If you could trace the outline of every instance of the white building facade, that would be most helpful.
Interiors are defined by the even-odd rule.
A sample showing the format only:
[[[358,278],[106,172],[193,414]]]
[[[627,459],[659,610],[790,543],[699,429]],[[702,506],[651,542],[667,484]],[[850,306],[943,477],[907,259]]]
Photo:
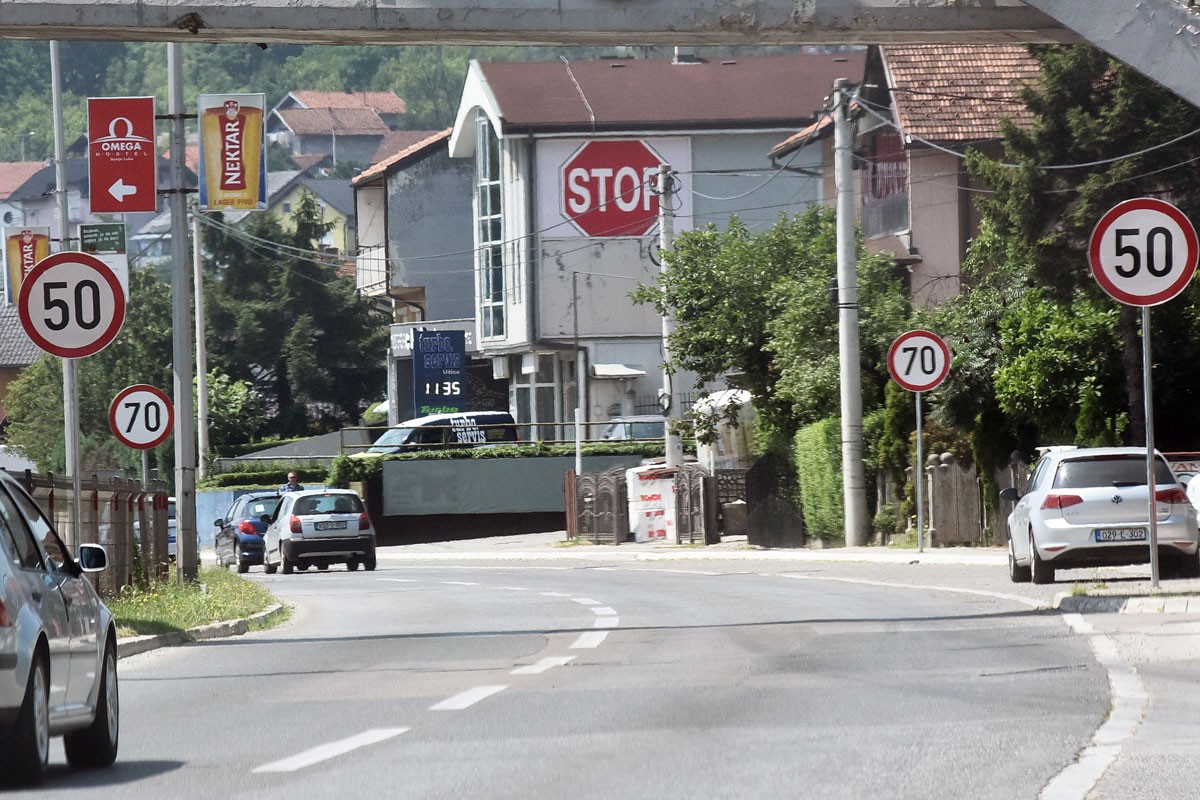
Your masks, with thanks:
[[[494,376],[508,380],[511,409],[535,439],[569,439],[580,386],[585,423],[598,423],[618,415],[654,412],[664,388],[663,320],[651,305],[635,305],[628,295],[641,284],[655,284],[659,270],[660,222],[666,209],[675,234],[712,224],[722,230],[735,215],[753,231],[768,229],[784,213],[798,213],[822,199],[818,148],[802,152],[784,169],[772,169],[767,154],[781,138],[815,120],[836,78],[862,79],[862,53],[801,53],[717,61],[699,59],[471,64],[450,144],[451,157],[474,158],[475,315],[478,355],[491,360]],[[675,374],[671,388],[672,402],[686,410],[695,384],[693,375]],[[670,195],[657,192],[660,164],[670,165]]]

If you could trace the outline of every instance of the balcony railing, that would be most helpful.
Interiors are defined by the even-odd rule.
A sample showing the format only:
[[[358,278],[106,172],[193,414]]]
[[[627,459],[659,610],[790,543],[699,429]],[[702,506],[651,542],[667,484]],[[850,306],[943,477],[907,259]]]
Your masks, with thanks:
[[[908,192],[901,192],[882,199],[867,202],[862,209],[862,228],[864,238],[869,239],[885,235],[901,232],[909,228]]]

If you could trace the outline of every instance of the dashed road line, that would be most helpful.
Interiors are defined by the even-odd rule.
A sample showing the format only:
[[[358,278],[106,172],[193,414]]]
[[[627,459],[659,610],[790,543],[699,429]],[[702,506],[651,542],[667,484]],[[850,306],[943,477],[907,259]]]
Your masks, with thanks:
[[[350,752],[356,749],[380,742],[407,732],[411,728],[372,729],[348,738],[318,746],[287,758],[254,768],[253,773],[284,772],[292,772]]]
[[[590,649],[598,647],[607,637],[609,631],[594,631],[582,633],[570,647],[569,649]]]
[[[463,710],[488,697],[498,693],[509,687],[505,685],[485,685],[472,688],[444,700],[429,707],[430,711],[442,711]]]
[[[591,606],[600,605],[600,601],[595,600],[590,598],[572,598],[574,602],[584,605]]]
[[[598,616],[616,616],[617,612],[610,607],[592,607],[592,612]]]
[[[521,666],[512,670],[510,674],[514,675],[539,674],[557,666],[562,666],[574,660],[575,656],[559,656],[557,657],[548,657],[541,659],[533,664]]]
[[[444,585],[471,586],[478,586],[479,584],[475,582],[455,581],[442,581],[441,583]]]
[[[598,628],[614,628],[619,626],[619,617],[615,616],[601,616],[603,617],[598,617],[594,620],[593,627]]]

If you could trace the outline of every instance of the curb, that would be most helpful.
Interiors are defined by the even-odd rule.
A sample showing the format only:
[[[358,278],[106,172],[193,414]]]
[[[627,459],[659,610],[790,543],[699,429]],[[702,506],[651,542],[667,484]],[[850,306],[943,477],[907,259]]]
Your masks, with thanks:
[[[252,623],[269,620],[287,610],[282,604],[273,604],[264,610],[246,618],[217,622],[195,627],[184,631],[175,631],[163,634],[136,636],[119,639],[117,645],[117,658],[123,658],[163,647],[176,646],[190,642],[202,641],[244,634],[249,631]]]

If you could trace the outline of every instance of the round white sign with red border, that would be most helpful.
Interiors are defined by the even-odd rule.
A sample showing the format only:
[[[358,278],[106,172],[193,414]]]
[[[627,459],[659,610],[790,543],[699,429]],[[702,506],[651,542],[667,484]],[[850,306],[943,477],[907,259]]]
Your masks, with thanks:
[[[939,336],[929,331],[917,329],[901,334],[890,346],[888,356],[888,367],[892,377],[902,388],[914,392],[928,391],[940,385],[948,375],[951,357],[949,348]]]
[[[165,392],[151,385],[139,384],[124,388],[112,402],[109,409],[109,421],[112,432],[123,444],[136,449],[152,449],[166,440],[173,428],[173,403]]]
[[[37,263],[22,280],[18,300],[18,309],[22,325],[30,339],[43,351],[62,358],[78,358],[93,355],[108,346],[119,332],[125,318],[126,304],[124,292],[116,275],[103,261],[87,253],[68,251],[50,255]]]
[[[1108,211],[1095,226],[1089,242],[1089,263],[1095,280],[1107,294],[1123,304],[1144,307],[1158,305],[1173,299],[1185,289],[1195,273],[1200,248],[1194,226],[1182,212],[1170,203],[1154,198],[1138,198],[1121,202]]]

